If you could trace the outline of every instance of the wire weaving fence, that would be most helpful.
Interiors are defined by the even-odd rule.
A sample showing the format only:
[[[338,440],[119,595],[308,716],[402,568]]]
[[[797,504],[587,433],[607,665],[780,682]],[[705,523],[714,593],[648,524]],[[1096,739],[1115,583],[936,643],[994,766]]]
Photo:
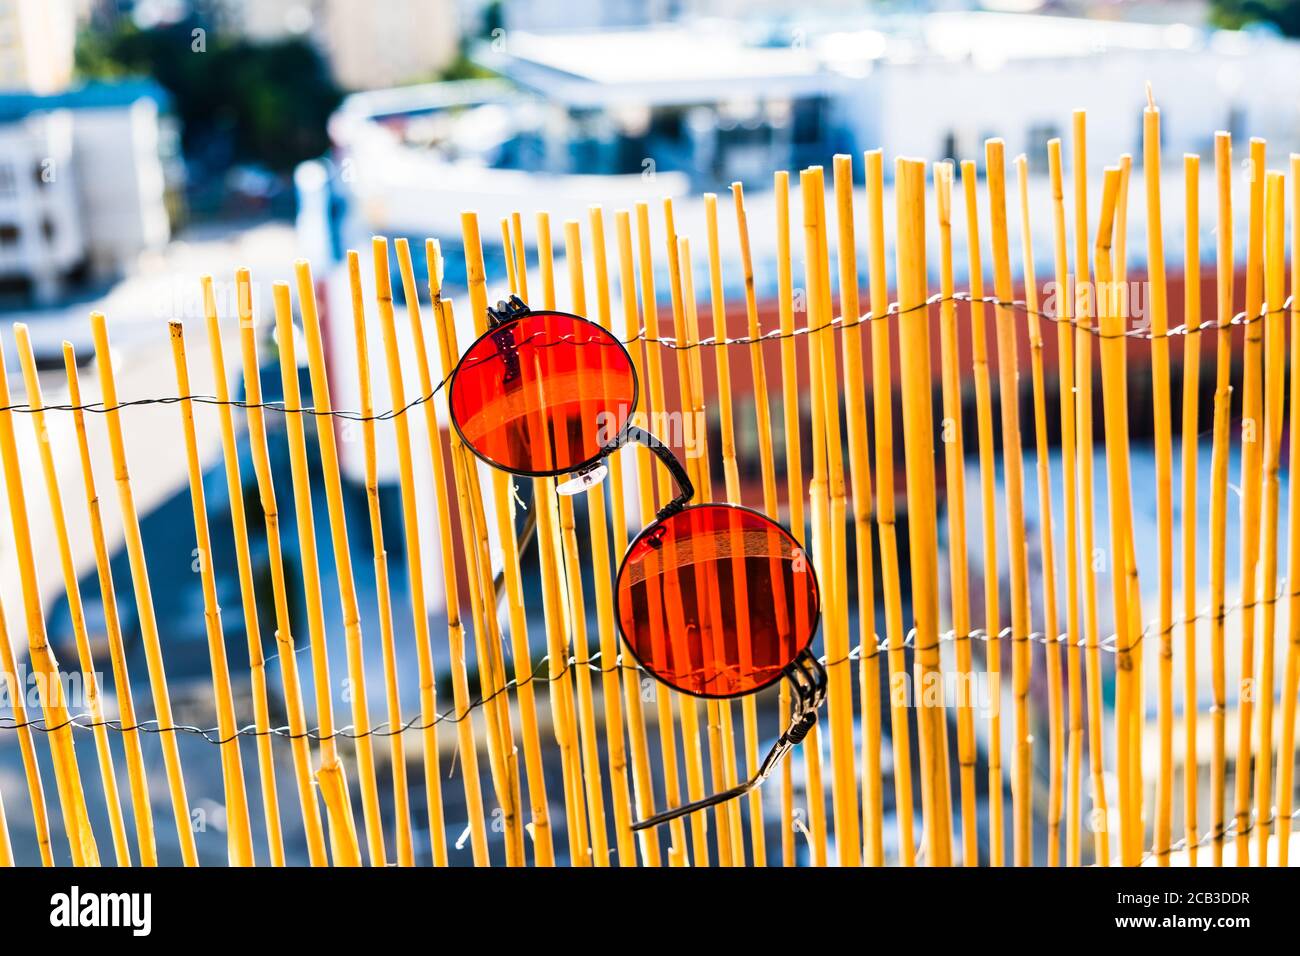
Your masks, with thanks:
[[[633,832],[632,821],[747,779],[791,712],[789,690],[703,702],[650,681],[621,650],[613,614],[614,562],[672,492],[647,456],[609,459],[610,479],[577,498],[557,494],[554,479],[522,479],[478,467],[439,400],[461,350],[437,242],[425,243],[427,288],[420,287],[409,243],[374,239],[369,266],[349,252],[347,278],[356,354],[328,351],[309,265],[273,288],[274,343],[259,335],[247,271],[236,275],[239,361],[230,369],[211,278],[203,279],[206,343],[215,395],[190,388],[193,334],[171,322],[176,395],[119,402],[104,315],[91,315],[98,395],[83,391],[76,351],[64,345],[67,400],[45,405],[29,332],[14,328],[24,395],[0,375],[0,446],[22,604],[21,628],[0,614],[0,644],[12,711],[0,723],[0,747],[19,746],[28,805],[0,805],[0,863],[22,856],[9,824],[28,817],[42,863],[198,863],[194,810],[178,740],[198,738],[218,753],[229,863],[703,865],[1288,863],[1294,808],[1295,716],[1300,670],[1300,511],[1294,498],[1282,538],[1282,492],[1300,453],[1300,377],[1286,371],[1300,359],[1300,157],[1291,156],[1291,271],[1286,270],[1286,173],[1266,171],[1264,142],[1250,141],[1245,289],[1234,261],[1232,141],[1218,133],[1215,301],[1203,317],[1198,157],[1184,158],[1183,321],[1168,315],[1158,110],[1150,103],[1144,120],[1147,322],[1135,326],[1126,295],[1129,156],[1105,168],[1097,220],[1089,219],[1084,115],[1074,115],[1069,203],[1062,143],[1016,161],[1012,194],[1001,140],[987,141],[983,167],[897,159],[888,211],[883,153],[865,154],[865,208],[856,208],[853,159],[837,155],[828,187],[820,166],[774,177],[776,222],[750,222],[738,183],[728,212],[708,194],[699,297],[690,237],[676,234],[671,200],[564,223],[558,243],[544,212],[530,234],[520,213],[500,223],[510,291],[547,310],[562,306],[619,333],[643,382],[642,416],[677,415],[691,479],[704,499],[753,504],[782,519],[812,554],[824,594],[817,648],[830,676],[826,714],[766,788],[654,830]],[[178,408],[204,607],[214,725],[177,720],[166,674],[166,624],[157,615],[123,430],[139,405]],[[49,508],[87,706],[73,714],[49,643],[29,513]],[[106,433],[145,666],[129,672],[89,429]],[[66,517],[76,508],[89,522],[116,715],[105,709]],[[27,418],[39,437],[53,415],[73,419],[81,485],[60,478],[48,440],[39,440],[41,489],[15,438]],[[216,588],[219,570],[237,577],[249,672],[246,698],[233,680]],[[490,304],[478,217],[462,215],[468,313],[481,334]],[[336,427],[360,426],[367,514],[350,518]],[[216,420],[229,510],[208,507],[195,420]],[[736,229],[746,331],[729,328],[720,230]],[[757,299],[750,229],[774,230],[778,257],[773,308]],[[364,615],[348,531],[365,527],[378,607]],[[1031,229],[1052,235],[1055,306],[1042,307]],[[269,448],[284,435],[293,519],[282,521]],[[1138,488],[1130,438],[1150,428],[1155,488]],[[437,517],[429,535],[417,517],[423,431]],[[285,536],[296,535],[305,614],[292,613]],[[1052,208],[1030,210],[1028,166],[1046,161]],[[211,522],[233,529],[235,568],[214,567]],[[392,430],[399,482],[379,482],[379,429]],[[389,258],[394,250],[411,353],[404,363]],[[24,655],[43,681],[30,711],[15,675]],[[402,542],[389,555],[381,504],[400,502]],[[262,366],[271,343],[284,398],[263,399]],[[430,616],[425,564],[439,567],[446,614]],[[402,699],[402,649],[414,650],[419,700]],[[1196,469],[1204,437],[1212,439],[1207,514]],[[953,263],[954,209],[962,206],[968,263]],[[265,538],[270,579],[254,577],[250,534]],[[320,568],[332,554],[343,628],[326,626],[336,599]],[[360,408],[334,408],[330,390],[356,379]],[[1141,531],[1134,503],[1152,491],[1156,531]],[[247,440],[257,496],[245,497],[239,441]],[[347,694],[330,677],[332,646],[345,652]],[[1151,422],[1132,421],[1137,387],[1149,387]],[[371,361],[384,361],[388,395],[373,396]],[[1230,595],[1228,548],[1240,545],[1238,594]],[[396,601],[410,603],[410,634],[394,625]],[[1155,566],[1154,612],[1138,571]],[[384,355],[369,355],[369,324],[381,329]],[[310,405],[300,385],[298,348],[305,348]],[[529,543],[518,526],[522,503],[537,531]],[[1213,390],[1213,420],[1201,422],[1201,392]],[[1046,359],[1044,321],[1055,331],[1054,367]],[[379,648],[381,680],[366,665],[366,648]],[[1150,382],[1132,376],[1134,357],[1150,364]],[[541,605],[526,598],[534,559]],[[1240,542],[1227,540],[1238,499]],[[1009,247],[1017,210],[1022,249]]]

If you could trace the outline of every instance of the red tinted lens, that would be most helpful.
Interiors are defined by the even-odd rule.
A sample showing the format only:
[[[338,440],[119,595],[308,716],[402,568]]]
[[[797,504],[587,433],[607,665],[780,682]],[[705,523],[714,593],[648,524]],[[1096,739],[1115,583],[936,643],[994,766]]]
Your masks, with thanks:
[[[612,334],[595,324],[573,316],[541,311],[503,323],[476,341],[463,357],[449,387],[450,411],[464,439],[480,456],[501,467],[518,472],[547,474],[568,472],[595,459],[617,438],[636,401],[636,380],[627,352]]]
[[[720,505],[691,506],[646,530],[631,546],[620,571],[618,586],[618,613],[624,639],[642,666],[675,688],[700,696],[727,697],[749,693],[772,683],[813,638],[819,615],[819,593],[811,564],[794,538],[775,522],[750,510]]]

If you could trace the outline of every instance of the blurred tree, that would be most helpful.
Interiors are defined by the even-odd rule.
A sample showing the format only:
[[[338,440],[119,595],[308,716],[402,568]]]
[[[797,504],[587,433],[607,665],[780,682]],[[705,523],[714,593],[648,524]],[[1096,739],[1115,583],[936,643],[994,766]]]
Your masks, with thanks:
[[[325,63],[310,44],[299,38],[260,43],[223,37],[193,19],[142,31],[127,19],[108,32],[86,31],[77,42],[77,69],[86,79],[110,79],[142,74],[152,77],[172,95],[181,126],[186,157],[212,169],[231,162],[254,162],[278,172],[289,172],[300,162],[321,155],[329,146],[325,123],[342,98]]]
[[[1300,0],[1210,0],[1211,20],[1216,25],[1235,29],[1250,23],[1260,22],[1274,24],[1285,36],[1300,37]]]

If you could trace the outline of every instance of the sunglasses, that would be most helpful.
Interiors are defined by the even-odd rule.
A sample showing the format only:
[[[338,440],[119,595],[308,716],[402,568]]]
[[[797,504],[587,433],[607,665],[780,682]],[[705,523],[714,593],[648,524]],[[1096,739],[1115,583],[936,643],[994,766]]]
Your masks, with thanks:
[[[633,824],[634,831],[650,828],[745,795],[760,786],[784,756],[810,732],[826,691],[826,671],[810,649],[820,618],[819,587],[810,561],[794,536],[774,520],[754,510],[731,504],[691,504],[695,491],[683,464],[666,444],[631,421],[640,390],[633,362],[623,343],[602,326],[575,315],[554,311],[532,311],[516,296],[488,311],[491,327],[461,356],[447,388],[451,419],[460,437],[477,457],[497,469],[527,477],[574,476],[557,489],[569,495],[594,486],[608,473],[603,459],[629,444],[645,445],[669,470],[680,491],[630,543],[617,575],[616,608],[622,643],[644,670],[672,689],[700,698],[729,700],[758,692],[785,677],[795,692],[792,720],[749,781],[709,797],[672,808]]]

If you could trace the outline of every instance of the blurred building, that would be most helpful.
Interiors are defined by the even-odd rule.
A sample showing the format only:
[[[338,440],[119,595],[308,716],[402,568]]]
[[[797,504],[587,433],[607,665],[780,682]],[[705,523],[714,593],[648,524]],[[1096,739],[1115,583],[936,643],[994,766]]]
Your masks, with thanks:
[[[11,291],[27,293],[45,303],[59,297],[66,280],[85,277],[108,278],[131,270],[140,252],[162,246],[170,237],[165,159],[173,148],[162,112],[168,101],[165,93],[152,82],[94,83],[56,95],[0,94],[0,282]]]
[[[0,91],[25,91],[43,94],[55,93],[68,87],[72,79],[76,24],[76,10],[74,0],[3,0],[0,4]]]
[[[381,4],[351,0],[212,0],[220,27],[237,31],[253,40],[271,40],[303,35],[317,46],[330,65],[337,83],[348,90],[367,90],[433,78],[456,58],[461,45],[456,0],[385,0]]]

